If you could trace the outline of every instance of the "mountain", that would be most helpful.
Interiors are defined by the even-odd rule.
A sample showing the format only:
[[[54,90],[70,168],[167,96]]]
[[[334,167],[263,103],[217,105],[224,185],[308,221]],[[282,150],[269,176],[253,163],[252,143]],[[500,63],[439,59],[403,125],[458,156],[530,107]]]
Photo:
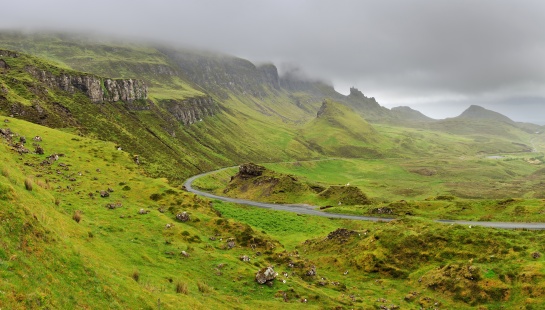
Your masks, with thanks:
[[[508,123],[509,124],[514,124],[515,122],[509,118],[497,112],[492,111],[476,105],[472,105],[468,108],[457,117],[455,117],[459,119],[480,120],[489,120]]]
[[[423,122],[431,121],[435,120],[423,114],[422,113],[407,106],[401,106],[399,107],[395,107],[391,109],[392,114],[394,115],[397,120],[410,121],[414,121]]]
[[[359,90],[357,88],[351,87],[350,92],[343,102],[368,121],[373,122],[385,122],[389,120],[393,117],[388,109],[379,105],[375,98],[371,97],[372,98],[367,97]]]

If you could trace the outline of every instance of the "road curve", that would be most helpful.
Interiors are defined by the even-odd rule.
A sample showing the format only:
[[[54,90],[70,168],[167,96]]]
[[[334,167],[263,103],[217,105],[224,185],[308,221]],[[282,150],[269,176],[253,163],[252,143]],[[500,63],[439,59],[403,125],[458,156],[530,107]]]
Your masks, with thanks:
[[[267,209],[285,211],[303,214],[330,218],[334,218],[380,222],[389,222],[396,218],[389,218],[373,217],[354,215],[331,213],[321,211],[312,206],[295,204],[275,204],[221,196],[199,190],[192,187],[192,183],[198,178],[234,167],[227,167],[221,169],[200,174],[191,177],[184,182],[185,189],[190,192],[205,197],[233,203],[251,206]],[[470,227],[477,226],[506,229],[518,229],[541,230],[545,230],[545,223],[504,222],[467,221],[459,220],[435,220],[435,222],[446,224],[452,224],[465,225]]]

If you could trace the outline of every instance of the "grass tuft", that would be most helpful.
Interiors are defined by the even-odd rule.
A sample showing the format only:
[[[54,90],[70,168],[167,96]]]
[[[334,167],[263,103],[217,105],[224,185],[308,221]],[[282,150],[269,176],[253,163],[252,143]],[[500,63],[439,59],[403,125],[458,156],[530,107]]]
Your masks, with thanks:
[[[199,292],[203,293],[207,293],[210,292],[211,289],[210,288],[206,283],[202,281],[198,281],[197,284],[197,285]]]
[[[181,294],[189,295],[188,294],[188,287],[186,283],[179,281],[178,281],[176,285],[176,293]]]
[[[33,183],[31,179],[27,178],[26,178],[24,182],[25,186],[25,189],[29,191],[32,191],[33,189]]]
[[[77,210],[73,213],[72,219],[78,223],[80,222],[82,218],[82,214],[81,211]]]
[[[132,277],[134,281],[139,282],[140,275],[138,270],[136,270],[132,273],[131,277]]]

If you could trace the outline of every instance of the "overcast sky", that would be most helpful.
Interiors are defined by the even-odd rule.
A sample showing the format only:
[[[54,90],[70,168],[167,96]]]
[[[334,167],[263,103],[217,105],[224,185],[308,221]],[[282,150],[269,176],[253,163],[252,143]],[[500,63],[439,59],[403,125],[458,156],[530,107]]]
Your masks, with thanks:
[[[418,1],[316,0],[205,0],[185,1],[163,0],[102,0],[86,1],[64,0],[14,0],[1,3],[0,29],[92,31],[96,33],[157,40],[225,52],[257,62],[271,61],[280,67],[286,64],[297,65],[310,75],[330,81],[339,92],[347,93],[350,86],[354,86],[386,107],[408,105],[432,117],[439,118],[456,116],[471,104],[478,104],[509,116],[513,119],[545,124],[545,0],[455,0],[449,1],[427,0]]]

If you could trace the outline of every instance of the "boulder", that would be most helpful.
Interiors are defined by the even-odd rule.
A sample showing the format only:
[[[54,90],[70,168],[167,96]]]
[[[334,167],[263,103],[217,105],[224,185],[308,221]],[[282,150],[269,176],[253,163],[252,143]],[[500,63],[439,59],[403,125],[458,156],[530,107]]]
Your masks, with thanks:
[[[236,244],[235,243],[234,239],[229,239],[226,244],[227,248],[230,249],[234,248]]]
[[[190,215],[186,212],[184,210],[184,212],[176,214],[176,218],[177,220],[182,222],[186,222],[190,220]]]
[[[239,257],[240,260],[244,262],[248,262],[250,261],[250,257],[246,255],[243,255]]]
[[[316,276],[317,272],[316,271],[316,267],[314,266],[312,266],[306,273],[307,276]]]
[[[273,267],[272,266],[268,266],[268,267],[262,269],[257,272],[255,278],[257,283],[262,284],[267,284],[265,283],[270,282],[274,281],[278,274],[279,273],[275,272]]]

